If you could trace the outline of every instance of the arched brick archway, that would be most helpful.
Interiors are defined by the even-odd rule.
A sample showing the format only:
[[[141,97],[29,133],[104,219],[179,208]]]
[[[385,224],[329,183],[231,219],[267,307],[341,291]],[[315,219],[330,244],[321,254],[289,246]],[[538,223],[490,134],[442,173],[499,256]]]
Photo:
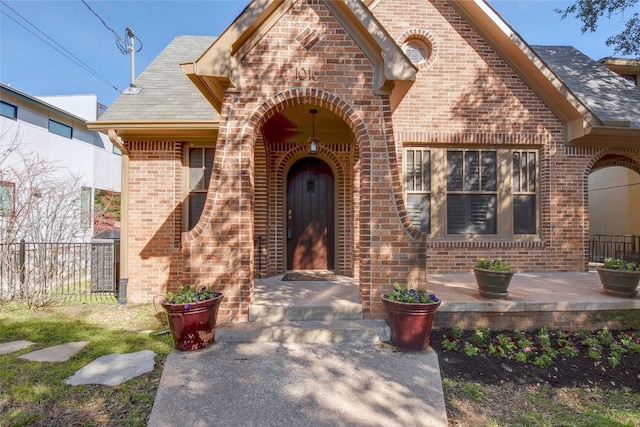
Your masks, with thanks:
[[[640,151],[631,149],[618,149],[608,148],[595,153],[585,171],[587,209],[588,213],[590,259],[598,261],[608,256],[619,257],[621,252],[640,252],[637,240],[630,236],[640,234],[640,224],[637,213],[640,208],[640,186]],[[622,168],[635,173],[625,172]]]
[[[261,276],[280,274],[285,271],[287,254],[286,241],[287,214],[286,209],[286,185],[287,175],[293,164],[309,155],[305,145],[290,143],[267,144],[263,139],[261,133],[262,128],[272,117],[286,109],[311,106],[328,110],[346,124],[351,131],[348,139],[340,143],[320,143],[317,153],[312,155],[326,163],[333,172],[335,183],[335,231],[334,235],[335,247],[334,268],[337,273],[353,276],[355,268],[354,263],[357,251],[357,230],[354,231],[354,218],[358,210],[355,204],[359,190],[361,154],[361,147],[369,147],[368,134],[365,124],[351,107],[336,96],[320,90],[310,90],[302,93],[295,88],[281,93],[266,101],[257,109],[247,123],[243,137],[253,141],[255,164],[254,178],[255,186],[256,215],[254,219],[255,235],[260,238],[262,247],[256,248],[255,256],[260,260]]]
[[[592,166],[589,172],[590,173],[609,167],[619,166],[620,167],[624,167],[633,171],[640,174],[640,159],[634,159],[634,154],[628,155],[616,153],[608,153],[599,158]],[[640,155],[636,156],[640,157]]]

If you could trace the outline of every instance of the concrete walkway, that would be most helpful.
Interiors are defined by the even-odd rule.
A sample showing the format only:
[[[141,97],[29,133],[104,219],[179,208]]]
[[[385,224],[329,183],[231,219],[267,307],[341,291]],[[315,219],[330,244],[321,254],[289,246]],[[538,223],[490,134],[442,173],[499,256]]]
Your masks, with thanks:
[[[221,342],[196,352],[174,352],[168,356],[149,422],[149,427],[167,427],[186,425],[194,427],[217,426],[297,426],[446,426],[447,422],[438,361],[436,352],[398,352],[392,347],[381,344],[344,343],[334,344],[259,343],[227,343]]]

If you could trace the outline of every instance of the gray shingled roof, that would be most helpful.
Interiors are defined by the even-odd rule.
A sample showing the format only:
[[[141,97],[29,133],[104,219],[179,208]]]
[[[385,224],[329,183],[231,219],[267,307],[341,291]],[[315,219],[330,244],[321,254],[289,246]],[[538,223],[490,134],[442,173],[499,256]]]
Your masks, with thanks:
[[[569,46],[531,46],[535,52],[567,87],[571,90],[592,113],[606,125],[611,123],[628,121],[631,128],[640,128],[640,88],[639,88],[598,62],[593,60],[573,47]]]
[[[136,86],[143,88],[138,95],[120,95],[97,121],[131,121],[148,120],[152,121],[219,120],[219,115],[211,105],[184,73],[178,64],[194,61],[215,41],[216,37],[200,36],[177,36],[153,61],[136,80]],[[640,89],[599,63],[593,60],[571,46],[531,46],[536,53],[592,113],[604,123],[629,121],[631,128],[640,128]]]
[[[216,37],[202,36],[178,36],[154,59],[135,81],[135,85],[142,89],[137,95],[120,95],[100,117],[98,121],[129,121],[150,120],[159,121],[208,120],[219,121],[219,115],[212,106],[183,72],[179,63],[191,62],[195,60],[215,41]]]

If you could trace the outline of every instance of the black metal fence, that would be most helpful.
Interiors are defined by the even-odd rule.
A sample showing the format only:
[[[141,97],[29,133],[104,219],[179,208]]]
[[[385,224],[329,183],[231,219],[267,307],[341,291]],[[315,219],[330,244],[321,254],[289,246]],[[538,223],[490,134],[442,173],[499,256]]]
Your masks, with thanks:
[[[28,243],[24,241],[8,244],[0,244],[0,301],[30,296],[36,294],[51,294],[67,296],[78,295],[104,294],[111,297],[117,295],[119,260],[119,241],[109,240],[86,243]]]
[[[601,262],[606,258],[618,258],[627,261],[640,261],[640,236],[634,235],[599,235],[590,235],[590,246],[589,257],[591,262]]]

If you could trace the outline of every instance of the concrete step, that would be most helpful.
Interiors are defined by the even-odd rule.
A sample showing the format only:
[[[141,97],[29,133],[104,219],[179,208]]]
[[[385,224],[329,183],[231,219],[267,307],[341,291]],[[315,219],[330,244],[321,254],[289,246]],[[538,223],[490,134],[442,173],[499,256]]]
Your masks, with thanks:
[[[371,342],[386,341],[390,340],[390,332],[384,320],[378,319],[365,320],[297,321],[275,322],[262,322],[228,323],[220,325],[215,329],[215,341],[234,343],[259,342],[315,343],[327,343],[350,342],[366,343]]]
[[[249,322],[271,322],[294,321],[335,320],[363,320],[362,305],[358,303],[349,301],[340,301],[340,304],[306,306],[300,305],[251,304],[249,307]]]

